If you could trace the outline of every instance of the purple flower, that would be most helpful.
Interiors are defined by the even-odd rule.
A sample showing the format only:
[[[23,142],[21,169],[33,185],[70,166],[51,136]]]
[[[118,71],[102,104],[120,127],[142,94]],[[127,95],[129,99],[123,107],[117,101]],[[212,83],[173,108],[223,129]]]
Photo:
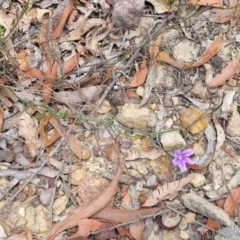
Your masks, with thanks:
[[[172,162],[173,162],[174,165],[178,165],[181,170],[181,172],[187,171],[186,163],[193,164],[194,164],[196,163],[189,158],[188,157],[190,156],[195,152],[191,149],[187,149],[182,151],[178,150],[175,150],[174,154],[174,158]]]

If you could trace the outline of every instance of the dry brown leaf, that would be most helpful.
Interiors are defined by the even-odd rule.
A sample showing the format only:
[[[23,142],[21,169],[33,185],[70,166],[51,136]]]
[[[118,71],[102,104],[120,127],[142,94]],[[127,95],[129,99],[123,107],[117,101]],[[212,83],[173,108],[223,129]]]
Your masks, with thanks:
[[[240,187],[236,188],[235,188],[231,190],[229,195],[226,200],[224,204],[223,210],[224,208],[224,210],[229,216],[234,214],[234,212],[237,208],[239,203],[240,203]]]
[[[63,71],[65,74],[70,72],[71,71],[77,66],[80,55],[80,53],[76,53],[76,54],[72,56],[64,62],[63,67]]]
[[[163,34],[160,34],[157,38],[156,40],[151,40],[150,43],[149,53],[150,57],[151,60],[155,60],[159,51],[159,49],[161,42]]]
[[[171,197],[173,197],[177,192],[182,190],[183,187],[187,184],[194,178],[194,173],[190,174],[186,177],[181,179],[180,180],[165,184],[161,186],[157,186],[159,187],[155,190],[153,192],[143,205],[144,207],[148,207],[153,206],[159,203],[160,201],[168,199]]]
[[[30,152],[32,157],[35,157],[37,154],[37,150],[41,148],[42,146],[42,142],[38,137],[38,129],[35,121],[34,118],[31,118],[30,115],[25,112],[23,112],[20,117],[19,120],[18,124],[19,128],[19,132],[20,136],[24,138],[29,151]]]
[[[224,23],[231,20],[232,19],[237,19],[239,18],[240,10],[240,5],[239,3],[236,7],[228,8],[220,10],[221,9],[219,9],[215,11],[216,13],[214,16],[209,18],[209,19],[211,22],[220,23]]]
[[[81,143],[78,139],[74,134],[68,134],[67,137],[67,139],[71,149],[74,153],[79,159],[80,160],[81,160],[82,154],[82,148]]]
[[[3,123],[4,117],[2,108],[0,108],[0,134],[2,131]]]
[[[141,217],[143,217],[147,215],[154,214],[161,210],[162,208],[160,207],[136,210],[127,210],[113,209],[109,207],[106,207],[100,211],[94,215],[93,214],[92,218],[97,219],[103,219],[107,221],[118,223],[133,221],[140,218]]]
[[[56,66],[55,61],[53,57],[50,61],[48,68],[45,74],[46,76],[44,84],[42,87],[42,94],[43,102],[47,104],[49,103],[51,99],[52,89],[55,79],[56,81],[57,73],[57,64]]]
[[[218,229],[222,226],[220,224],[216,222],[212,219],[208,218],[207,222],[205,226],[206,226],[201,232],[201,234],[204,234],[211,229]]]
[[[75,9],[73,9],[73,10],[69,16],[68,20],[68,24],[74,21],[76,18],[78,14],[78,11]]]
[[[91,217],[92,216],[97,213],[107,205],[111,200],[113,196],[117,193],[118,189],[118,180],[122,173],[122,166],[120,162],[119,164],[118,171],[114,179],[106,189],[99,196],[99,197],[91,202],[86,206],[81,206],[75,210],[73,214],[64,220],[55,224],[52,229],[48,237],[47,236],[47,240],[52,240],[56,234],[66,229],[73,228],[71,227],[77,226],[79,220]]]
[[[223,6],[222,0],[190,0],[187,2],[195,5],[197,4],[200,5],[209,6],[218,7],[222,8]]]
[[[78,229],[75,235],[74,235],[71,237],[78,236],[88,237],[89,236],[91,232],[95,231],[101,226],[105,224],[97,220],[91,219],[83,219],[78,222]]]
[[[142,62],[140,66],[138,71],[137,71],[133,77],[133,78],[130,84],[127,84],[124,86],[129,87],[136,87],[141,85],[145,82],[148,72],[148,68],[146,64],[147,64],[145,57],[143,57]]]
[[[29,71],[30,69],[27,65],[26,59],[25,59],[27,54],[31,51],[28,49],[26,49],[17,54],[17,62],[18,60],[20,70],[25,71]]]
[[[64,9],[63,13],[62,14],[59,18],[57,23],[53,30],[52,40],[53,39],[55,39],[61,35],[64,27],[66,23],[69,16],[73,9],[73,2],[74,1],[70,0],[69,1],[65,8]]]
[[[221,74],[217,74],[212,80],[209,84],[209,87],[217,87],[222,85],[226,83],[226,81],[232,78],[235,73],[239,73],[240,71],[240,62],[236,59],[235,59],[228,63],[228,64],[221,72]]]
[[[171,58],[168,52],[163,51],[158,53],[157,58],[158,61],[162,61],[166,62],[171,65],[177,68],[182,69],[190,69],[194,67],[200,66],[204,64],[212,58],[220,49],[222,45],[222,43],[221,36],[218,36],[209,46],[206,50],[198,59],[195,63],[191,64],[180,62],[178,62],[172,59]]]
[[[144,233],[145,224],[144,220],[139,220],[141,221],[138,221],[134,223],[131,224],[129,229],[132,236],[135,240],[142,240],[144,236],[143,231]]]
[[[112,162],[113,170],[113,174],[116,174],[118,168],[119,160],[119,152],[116,144],[118,143],[112,143],[108,145],[105,149],[105,156],[108,160]]]

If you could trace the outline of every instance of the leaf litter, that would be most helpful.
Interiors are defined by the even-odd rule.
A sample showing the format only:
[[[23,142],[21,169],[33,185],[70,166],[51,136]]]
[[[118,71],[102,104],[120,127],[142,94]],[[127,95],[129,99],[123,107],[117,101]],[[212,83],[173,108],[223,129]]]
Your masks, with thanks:
[[[239,239],[225,235],[215,210],[224,211],[234,225],[239,216],[239,143],[240,133],[238,124],[240,120],[239,109],[239,46],[238,25],[239,5],[237,1],[190,1],[184,4],[172,1],[138,0],[107,1],[101,0],[87,1],[58,0],[37,2],[25,1],[14,2],[4,1],[0,9],[0,104],[0,216],[3,235],[7,239],[70,239],[76,237],[102,239],[167,239],[168,234],[173,234],[173,239],[198,239],[201,234],[211,234],[212,239]],[[172,214],[197,214],[197,220],[184,224],[184,218],[172,229],[166,227],[159,229],[157,222],[162,214],[169,222]],[[187,164],[184,173],[172,164],[173,152],[183,152],[189,150],[195,154],[189,157],[194,164]],[[189,113],[180,110],[194,108],[198,112],[204,111],[191,126],[184,124],[181,119],[190,119]],[[184,193],[193,193],[201,196],[188,203],[181,204]],[[191,132],[189,128],[204,120],[207,115],[208,121],[202,128]],[[208,6],[200,9],[195,5]],[[198,209],[203,201],[206,205]],[[210,209],[206,215],[203,209]],[[218,204],[225,198],[224,204]],[[40,200],[35,202],[40,195]]]

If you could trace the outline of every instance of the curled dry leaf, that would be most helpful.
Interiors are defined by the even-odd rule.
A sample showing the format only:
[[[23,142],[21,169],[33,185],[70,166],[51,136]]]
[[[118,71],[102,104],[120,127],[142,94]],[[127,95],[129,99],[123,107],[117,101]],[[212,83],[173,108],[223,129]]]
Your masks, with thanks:
[[[180,180],[165,184],[165,185],[160,186],[155,190],[153,192],[143,205],[144,207],[148,207],[153,206],[159,203],[160,201],[168,199],[171,197],[173,197],[177,192],[182,190],[183,187],[187,184],[194,178],[194,173],[190,174],[186,177],[181,179]]]
[[[118,168],[119,160],[119,154],[118,149],[115,143],[112,143],[106,147],[105,151],[105,155],[108,160],[112,162],[113,170],[113,174],[116,174]]]
[[[146,64],[147,64],[145,57],[143,57],[142,62],[139,68],[139,69],[133,77],[133,78],[130,84],[127,84],[124,86],[129,87],[136,87],[141,85],[145,82],[148,72],[148,68]]]
[[[42,147],[42,142],[38,137],[38,129],[35,121],[34,118],[31,118],[30,115],[25,112],[23,112],[19,119],[18,125],[19,127],[19,132],[20,136],[24,138],[29,151],[30,152],[32,157],[35,157],[37,154],[37,150]]]
[[[72,56],[65,61],[63,65],[63,70],[64,74],[69,73],[71,71],[77,66],[80,55],[80,53],[76,53],[76,54]]]
[[[195,63],[191,64],[180,62],[178,62],[172,59],[171,58],[168,52],[163,51],[158,53],[157,58],[158,61],[162,61],[166,62],[171,65],[177,68],[182,69],[190,69],[194,67],[200,66],[204,64],[208,61],[221,49],[222,43],[221,36],[218,36],[209,46],[206,50],[198,59]]]
[[[240,202],[240,187],[236,188],[231,190],[229,195],[226,200],[223,207],[224,211],[229,215],[233,215],[235,210],[237,209]]]
[[[213,158],[213,160],[216,160],[218,157],[225,140],[225,134],[223,129],[219,123],[218,122],[216,118],[214,116],[213,121],[214,122],[217,133],[217,141],[215,151]]]
[[[176,6],[170,6],[168,1],[166,0],[146,0],[146,1],[151,3],[154,7],[155,11],[159,14],[165,13],[166,12],[170,12],[177,11],[177,10]]]
[[[6,37],[10,32],[12,25],[14,19],[10,16],[6,14],[3,10],[0,9],[0,25],[4,27],[5,29],[4,37]]]
[[[206,226],[201,232],[201,234],[204,234],[211,229],[218,229],[222,226],[221,225],[212,219],[210,218],[208,218],[207,222],[205,226]]]
[[[53,34],[52,39],[54,39],[58,37],[62,34],[63,29],[66,23],[69,16],[73,9],[73,1],[71,0],[69,0],[68,3],[64,9],[63,13],[62,14],[59,18],[57,23],[53,30]]]
[[[74,153],[75,154],[76,154],[79,159],[80,160],[81,160],[82,154],[82,148],[81,143],[78,139],[74,134],[68,134],[67,137],[67,139],[71,149]]]
[[[151,40],[150,42],[150,46],[149,51],[150,59],[155,61],[156,58],[159,51],[159,49],[162,39],[163,34],[160,34],[157,38],[156,40]]]
[[[206,151],[204,155],[199,158],[196,162],[196,164],[202,167],[206,167],[212,160],[214,155],[214,151],[216,144],[215,139],[216,141],[216,132],[214,128],[211,124],[208,124],[208,126],[205,131],[205,133],[208,143]]]
[[[228,63],[228,64],[221,72],[221,74],[217,74],[212,80],[209,84],[209,87],[217,87],[222,85],[226,83],[226,81],[232,78],[235,73],[239,73],[240,71],[240,62],[236,59],[235,59]]]
[[[118,171],[114,179],[106,189],[100,194],[98,198],[97,198],[91,202],[86,206],[81,206],[75,210],[73,214],[64,220],[55,224],[46,240],[52,240],[56,234],[66,229],[73,228],[71,227],[77,226],[79,220],[91,217],[92,216],[97,213],[107,205],[111,200],[113,196],[117,193],[118,189],[118,181],[122,173],[122,166],[119,162]]]
[[[50,102],[51,98],[52,89],[54,81],[56,80],[57,74],[57,64],[56,66],[55,61],[53,57],[50,62],[47,70],[45,74],[46,76],[44,84],[42,88],[42,94],[43,102],[47,104]]]
[[[223,4],[221,0],[189,0],[188,2],[195,5],[197,4],[199,5],[210,6],[222,8],[223,6]]]

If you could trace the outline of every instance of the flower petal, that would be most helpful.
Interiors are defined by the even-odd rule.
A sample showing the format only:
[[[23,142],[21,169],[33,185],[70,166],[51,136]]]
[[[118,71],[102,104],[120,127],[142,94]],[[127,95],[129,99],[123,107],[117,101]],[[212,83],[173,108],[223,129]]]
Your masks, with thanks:
[[[174,156],[175,158],[179,158],[179,156],[181,153],[181,151],[179,150],[175,150],[174,152]]]
[[[183,151],[181,152],[183,153],[181,153],[183,157],[188,157],[194,154],[194,151],[191,149],[187,149]]]
[[[186,157],[185,156],[184,161],[185,163],[194,164],[196,163],[192,160]]]
[[[182,161],[177,158],[174,158],[173,161],[172,161],[174,165],[177,165]]]
[[[181,172],[187,171],[187,168],[184,162],[179,162],[179,164],[178,165],[181,170]]]

